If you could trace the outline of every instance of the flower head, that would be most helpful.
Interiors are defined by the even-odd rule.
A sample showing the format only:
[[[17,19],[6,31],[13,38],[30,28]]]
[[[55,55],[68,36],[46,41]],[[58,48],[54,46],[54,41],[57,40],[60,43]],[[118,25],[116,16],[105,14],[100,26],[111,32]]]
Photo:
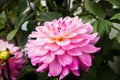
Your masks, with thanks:
[[[30,35],[31,38],[26,45],[26,48],[28,56],[31,60],[32,65],[36,65],[40,66],[35,70],[38,72],[42,72],[46,70],[48,70],[48,76],[60,76],[60,79],[64,78],[67,75],[71,72],[77,76],[79,76],[80,75],[78,71],[80,69],[84,69],[82,70],[88,71],[89,68],[92,64],[92,57],[93,53],[97,52],[100,48],[95,47],[94,44],[94,43],[98,41],[97,33],[92,33],[93,29],[93,28],[89,22],[87,23],[83,23],[81,19],[78,19],[78,17],[71,18],[69,17],[65,17],[64,19],[60,18],[59,20],[54,19],[53,21],[49,22],[45,22],[43,26],[38,26],[36,27],[36,31],[33,31]]]
[[[8,42],[1,40],[0,41],[0,76],[2,76],[2,71],[3,73],[7,79],[9,77],[7,75],[10,75],[10,77],[12,80],[16,80],[20,73],[20,70],[24,67],[25,61],[26,60],[22,58],[23,54],[22,53],[19,49],[20,48],[13,45],[14,44],[9,44]],[[10,73],[9,71],[10,74],[8,74],[7,68],[6,61],[8,62],[9,69]],[[9,56],[12,55],[12,57]]]

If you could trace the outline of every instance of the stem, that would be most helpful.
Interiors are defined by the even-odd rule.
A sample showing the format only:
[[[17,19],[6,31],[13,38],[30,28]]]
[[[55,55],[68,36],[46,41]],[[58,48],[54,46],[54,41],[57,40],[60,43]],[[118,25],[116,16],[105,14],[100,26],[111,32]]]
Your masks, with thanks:
[[[4,74],[4,69],[2,69],[2,76],[3,80],[7,80]]]
[[[11,80],[10,73],[9,65],[8,60],[6,62],[6,66],[8,74],[8,80]]]

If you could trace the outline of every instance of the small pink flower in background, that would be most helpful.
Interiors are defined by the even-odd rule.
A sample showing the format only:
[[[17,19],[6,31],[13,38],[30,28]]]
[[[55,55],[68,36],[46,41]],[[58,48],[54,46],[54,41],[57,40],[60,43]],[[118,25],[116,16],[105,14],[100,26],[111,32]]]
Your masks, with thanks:
[[[64,19],[60,18],[59,20],[54,19],[53,21],[49,22],[45,22],[43,26],[38,26],[36,27],[36,31],[33,31],[30,35],[31,38],[26,45],[26,48],[28,56],[31,60],[31,62],[33,66],[38,65],[38,68],[35,70],[38,72],[42,72],[46,70],[48,70],[48,76],[60,76],[60,79],[62,79],[71,72],[75,75],[78,76],[80,76],[79,69],[83,69],[84,71],[88,71],[89,68],[92,64],[92,54],[100,50],[101,49],[96,47],[95,48],[94,43],[98,41],[97,33],[92,33],[93,29],[92,25],[88,22],[89,23],[83,23],[81,19],[78,19],[78,17],[71,18],[69,17],[65,17]],[[32,39],[33,38],[35,39]]]
[[[17,79],[20,74],[21,69],[23,68],[25,63],[25,59],[22,58],[23,54],[19,49],[20,48],[13,45],[14,44],[9,44],[8,42],[1,40],[0,41],[0,58],[2,58],[1,55],[5,50],[6,52],[6,48],[7,50],[8,48],[10,55],[14,55],[12,57],[8,58],[8,63],[9,67],[10,75],[11,80],[17,80]],[[0,76],[2,76],[2,71],[3,69],[3,74],[6,75],[4,76],[8,78],[7,74],[8,76],[8,72],[6,68],[6,62],[5,64],[4,60],[0,60]],[[3,53],[2,57],[4,55]]]

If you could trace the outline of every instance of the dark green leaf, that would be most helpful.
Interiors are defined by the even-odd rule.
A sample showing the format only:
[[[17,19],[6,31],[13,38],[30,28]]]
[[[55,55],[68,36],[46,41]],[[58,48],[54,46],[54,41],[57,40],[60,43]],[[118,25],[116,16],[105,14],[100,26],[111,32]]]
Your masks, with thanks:
[[[96,75],[97,72],[95,68],[93,67],[92,66],[88,72],[84,72],[82,73],[81,78],[80,80],[96,80],[97,73]]]
[[[4,28],[5,26],[5,20],[2,18],[0,18],[0,29]]]
[[[116,19],[120,20],[120,13],[118,13],[114,15],[111,19],[111,20]]]
[[[13,38],[16,34],[18,30],[19,29],[15,29],[13,30],[7,35],[7,39],[8,41],[13,39]]]
[[[8,32],[9,31],[0,31],[0,36],[6,35]]]
[[[27,14],[23,14],[25,15],[20,15],[16,21],[15,25],[15,29],[10,32],[7,36],[7,39],[8,41],[13,39],[18,31],[21,25],[22,23],[23,25],[23,23],[26,19]]]
[[[104,63],[99,70],[99,77],[98,75],[99,80],[116,80],[116,76],[114,72],[110,67],[105,64],[107,63]]]
[[[87,0],[85,0],[85,7],[88,12],[94,15],[100,17],[98,18],[104,19],[105,17],[105,12],[103,8],[99,5],[96,3],[92,3],[91,1]]]
[[[120,0],[106,0],[108,1],[112,4],[115,5],[120,8]]]
[[[48,72],[46,71],[42,73],[38,73],[38,80],[46,80],[50,77],[46,76],[48,75]]]
[[[60,13],[50,12],[47,12],[43,13],[39,13],[38,19],[39,18],[38,20],[41,21],[50,21],[54,19],[57,19],[62,16]]]
[[[27,1],[24,0],[20,0],[18,6],[16,7],[16,11],[20,13],[18,14],[22,14],[28,6],[27,5]],[[21,5],[22,5],[22,6],[21,7]]]
[[[101,38],[104,34],[108,34],[111,30],[112,23],[110,21],[106,20],[99,20],[95,21],[93,25],[94,25],[94,32],[98,32],[98,33]]]

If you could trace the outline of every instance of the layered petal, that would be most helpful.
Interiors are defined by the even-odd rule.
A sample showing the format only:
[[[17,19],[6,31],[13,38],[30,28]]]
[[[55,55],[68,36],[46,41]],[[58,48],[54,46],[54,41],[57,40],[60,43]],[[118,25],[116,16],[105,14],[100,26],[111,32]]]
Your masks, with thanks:
[[[72,56],[68,55],[69,54],[65,54],[63,55],[59,55],[58,58],[59,63],[63,66],[64,66],[68,65],[72,63]]]
[[[49,64],[49,74],[54,76],[58,76],[61,72],[62,71],[62,67],[58,62],[56,58],[54,61]]]

